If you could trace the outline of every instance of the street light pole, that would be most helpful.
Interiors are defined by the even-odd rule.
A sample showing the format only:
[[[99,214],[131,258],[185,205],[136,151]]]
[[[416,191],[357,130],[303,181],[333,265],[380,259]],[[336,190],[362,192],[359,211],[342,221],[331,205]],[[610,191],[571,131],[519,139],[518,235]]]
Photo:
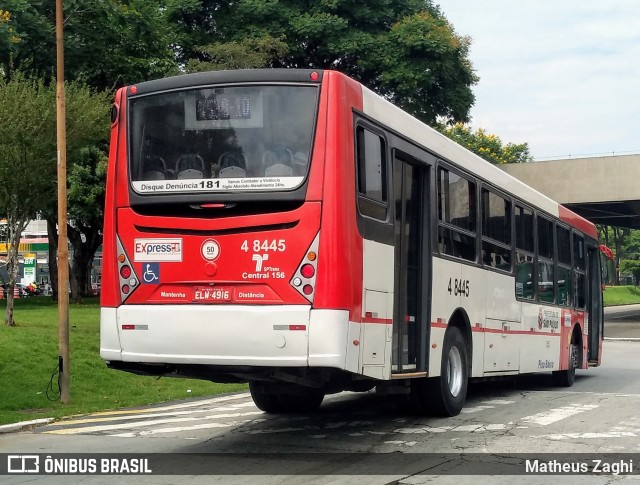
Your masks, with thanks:
[[[66,126],[64,76],[63,8],[63,0],[56,0],[56,52],[57,56],[56,83],[57,142],[58,226],[58,337],[61,402],[67,405],[70,401],[70,360],[69,337],[69,297],[68,293],[69,271],[68,262],[69,256],[67,234],[67,177],[66,154]]]

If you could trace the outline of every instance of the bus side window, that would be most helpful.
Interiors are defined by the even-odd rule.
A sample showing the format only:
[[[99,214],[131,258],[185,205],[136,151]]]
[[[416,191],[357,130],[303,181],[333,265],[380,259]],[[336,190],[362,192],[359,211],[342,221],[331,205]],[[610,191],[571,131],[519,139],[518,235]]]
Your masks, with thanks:
[[[535,273],[534,260],[534,220],[532,211],[516,204],[515,209],[516,259],[516,297],[530,300],[535,298],[535,286],[534,277]]]
[[[583,236],[573,233],[573,263],[574,271],[575,293],[575,303],[578,308],[586,308],[586,268],[585,245]]]
[[[557,276],[558,292],[558,304],[565,306],[571,306],[573,303],[573,280],[571,266],[572,266],[571,249],[571,233],[569,229],[558,225],[556,227],[558,258]]]
[[[358,204],[359,212],[363,215],[385,221],[388,213],[387,166],[386,143],[383,137],[359,125],[356,131],[356,155]]]
[[[510,201],[491,191],[483,188],[481,192],[482,238],[483,262],[485,266],[491,267],[505,271],[511,272],[512,267],[511,248],[512,244],[511,237],[511,203]]]
[[[554,271],[555,244],[554,229],[555,226],[552,221],[538,215],[537,221],[538,259],[538,296],[540,302],[549,303],[553,303],[555,300],[556,279]]]
[[[471,261],[476,261],[475,186],[473,182],[443,168],[439,168],[438,187],[438,213],[439,217],[438,244],[441,253]]]

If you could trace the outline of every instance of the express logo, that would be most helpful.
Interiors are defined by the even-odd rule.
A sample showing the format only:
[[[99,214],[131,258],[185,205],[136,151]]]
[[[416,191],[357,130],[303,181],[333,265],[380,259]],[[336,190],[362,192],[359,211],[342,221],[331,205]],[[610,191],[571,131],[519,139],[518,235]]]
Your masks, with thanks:
[[[220,254],[220,246],[217,240],[209,239],[204,241],[201,247],[201,252],[202,256],[205,260],[212,261],[216,260]]]
[[[139,262],[178,262],[182,261],[182,252],[183,242],[179,237],[174,239],[135,239],[134,244],[134,261]]]

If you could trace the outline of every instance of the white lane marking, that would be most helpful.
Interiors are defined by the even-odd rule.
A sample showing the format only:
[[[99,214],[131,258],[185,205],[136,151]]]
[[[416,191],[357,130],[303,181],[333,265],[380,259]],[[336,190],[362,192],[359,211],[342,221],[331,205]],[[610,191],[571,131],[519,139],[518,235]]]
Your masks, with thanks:
[[[90,416],[114,416],[123,415],[142,414],[150,412],[166,411],[170,410],[188,408],[201,406],[209,404],[214,404],[228,401],[241,399],[250,397],[250,393],[242,393],[231,395],[191,402],[172,405],[156,407],[150,407],[138,409],[127,409],[94,413]],[[64,420],[51,425],[65,425],[73,422]]]
[[[481,402],[479,405],[467,407],[462,409],[461,413],[468,414],[482,411],[495,408],[496,405],[506,405],[513,404],[516,402],[511,400],[494,399]]]
[[[620,432],[612,431],[610,432],[596,432],[574,433],[552,434],[544,435],[540,437],[553,440],[574,439],[595,439],[612,438],[631,437],[635,437],[640,436],[633,432]]]
[[[43,433],[52,434],[77,434],[117,430],[151,426],[170,423],[191,422],[210,419],[231,418],[263,414],[262,411],[253,411],[255,412],[237,413],[231,413],[198,417],[189,417],[166,419],[160,419],[110,425],[89,426],[85,427],[61,429],[46,431]]]
[[[461,411],[462,414],[467,414],[474,413],[482,411],[489,409],[493,409],[495,407],[491,405],[480,405],[478,406],[463,408]]]
[[[436,427],[424,426],[425,427],[409,428],[399,428],[392,431],[396,433],[409,434],[438,433],[442,433],[452,430],[453,426]]]
[[[133,415],[129,414],[123,416],[93,417],[97,415],[91,415],[87,418],[82,418],[63,421],[52,424],[52,425],[63,426],[94,423],[134,420],[172,416],[181,416],[199,413],[206,413],[224,411],[235,411],[241,408],[248,407],[256,407],[252,401],[247,402],[229,406],[225,406],[213,408],[193,409],[186,411],[178,411],[161,413],[151,412],[147,414],[142,413]],[[154,407],[148,411],[155,411]]]
[[[591,404],[587,404],[583,405],[579,404],[572,404],[570,405],[556,408],[533,415],[524,417],[520,421],[533,424],[537,424],[543,426],[549,425],[550,424],[580,413],[592,410],[599,407],[599,405]]]
[[[417,444],[417,442],[413,441],[400,441],[394,440],[392,441],[386,441],[383,443],[387,444],[391,444],[409,446],[413,446]]]
[[[167,433],[176,433],[188,431],[217,428],[226,428],[236,426],[247,423],[252,420],[242,420],[240,421],[234,421],[227,423],[204,423],[191,426],[175,427],[162,428],[151,430],[146,430],[138,432],[115,434],[109,434],[109,436],[120,437],[139,437]]]
[[[467,432],[472,433],[492,431],[500,431],[511,428],[513,425],[503,424],[468,424],[468,425],[437,427],[431,427],[427,426],[416,428],[400,428],[393,430],[394,433],[407,434],[441,433],[449,431],[458,432]]]

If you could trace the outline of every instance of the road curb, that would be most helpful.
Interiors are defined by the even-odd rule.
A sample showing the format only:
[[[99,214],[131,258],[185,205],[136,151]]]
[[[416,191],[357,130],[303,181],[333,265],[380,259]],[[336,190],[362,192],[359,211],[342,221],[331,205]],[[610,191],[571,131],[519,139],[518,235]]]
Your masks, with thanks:
[[[34,420],[8,424],[0,426],[0,434],[8,433],[17,431],[21,431],[25,429],[41,425],[47,424],[55,420],[53,418],[43,418]]]
[[[607,341],[635,341],[640,342],[640,338],[628,337],[620,337],[616,338],[610,337],[605,337],[604,340]]]

